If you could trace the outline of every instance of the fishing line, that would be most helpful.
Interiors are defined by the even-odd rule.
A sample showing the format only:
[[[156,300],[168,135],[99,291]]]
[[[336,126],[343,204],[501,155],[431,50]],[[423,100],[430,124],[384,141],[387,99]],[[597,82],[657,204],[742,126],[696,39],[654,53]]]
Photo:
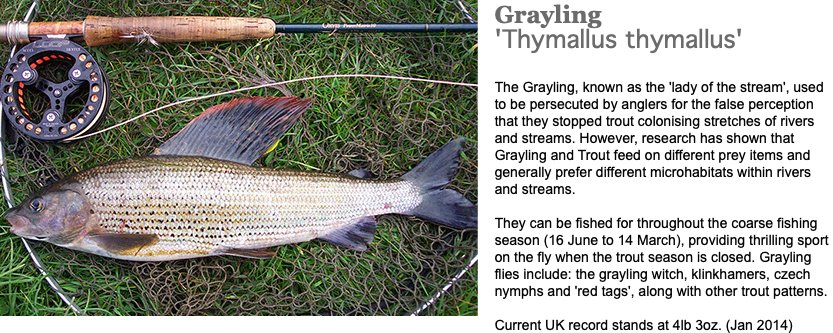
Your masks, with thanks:
[[[374,78],[391,79],[452,85],[478,88],[478,84],[461,82],[448,81],[418,78],[371,74],[333,74],[331,75],[324,75],[307,77],[276,82],[263,84],[210,94],[204,96],[194,97],[179,101],[170,103],[146,112],[122,122],[100,130],[91,133],[78,136],[74,139],[82,139],[106,132],[130,123],[149,115],[174,106],[191,102],[247,91],[263,88],[288,84],[291,83],[315,80],[319,79],[340,78]]]
[[[458,1],[455,5],[468,22],[458,23],[290,23],[277,22],[271,18],[199,16],[104,17],[91,15],[80,21],[48,22],[24,22],[12,21],[0,25],[0,42],[26,45],[11,57],[0,79],[0,107],[17,131],[38,141],[50,143],[67,143],[89,136],[84,134],[94,130],[108,109],[110,96],[105,74],[93,58],[91,53],[75,42],[84,42],[89,47],[125,42],[141,44],[146,42],[155,46],[168,42],[193,42],[230,41],[271,38],[276,35],[322,33],[336,34],[399,33],[434,34],[477,33],[478,26],[462,2]],[[71,67],[65,79],[49,73],[63,72],[62,65]]]

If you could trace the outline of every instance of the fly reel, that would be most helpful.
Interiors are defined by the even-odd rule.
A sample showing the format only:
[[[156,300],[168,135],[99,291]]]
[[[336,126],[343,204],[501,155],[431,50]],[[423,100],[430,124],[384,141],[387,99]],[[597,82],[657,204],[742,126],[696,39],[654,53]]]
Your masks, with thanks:
[[[60,38],[44,38],[25,45],[11,58],[4,71],[0,83],[0,102],[7,118],[12,126],[21,133],[37,140],[49,143],[70,142],[93,129],[97,126],[108,108],[110,95],[107,81],[101,68],[87,51],[79,45],[69,40]]]

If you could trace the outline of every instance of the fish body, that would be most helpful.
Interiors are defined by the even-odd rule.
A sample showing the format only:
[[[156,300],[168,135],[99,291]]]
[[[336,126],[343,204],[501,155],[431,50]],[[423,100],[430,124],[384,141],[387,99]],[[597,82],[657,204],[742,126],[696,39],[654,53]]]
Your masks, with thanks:
[[[356,250],[364,250],[376,231],[373,216],[392,213],[419,216],[450,227],[461,229],[477,228],[476,207],[455,191],[442,189],[454,174],[464,138],[455,140],[440,149],[402,178],[387,180],[370,180],[359,170],[348,175],[251,167],[251,163],[264,152],[309,104],[306,100],[284,98],[235,100],[209,109],[151,155],[109,162],[74,174],[38,192],[7,213],[13,232],[27,238],[46,241],[68,248],[124,260],[157,261],[220,255],[267,258],[275,255],[265,247],[321,239]],[[245,121],[265,121],[261,128],[252,126]],[[238,133],[240,128],[248,129],[249,134]],[[227,120],[226,126],[217,126],[223,119]]]
[[[340,229],[366,216],[408,212],[422,202],[418,189],[406,180],[374,181],[344,175],[292,170],[275,170],[201,157],[150,156],[117,161],[89,169],[74,177],[99,219],[98,224],[106,233],[156,234],[160,239],[155,243],[118,256],[122,259],[140,259],[166,260],[220,254],[227,249],[256,249],[311,240]],[[79,244],[83,247],[95,244]]]

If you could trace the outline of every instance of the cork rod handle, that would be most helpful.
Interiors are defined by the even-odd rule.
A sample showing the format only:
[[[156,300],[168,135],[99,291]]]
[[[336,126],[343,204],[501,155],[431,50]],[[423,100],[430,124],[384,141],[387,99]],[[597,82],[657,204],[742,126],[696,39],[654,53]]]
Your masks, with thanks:
[[[145,38],[149,37],[158,42],[181,42],[222,41],[269,38],[275,34],[275,23],[269,18],[210,17],[185,16],[173,17],[133,17],[117,18],[89,16],[85,19],[83,29],[84,39],[87,45],[94,46],[126,42],[138,42]]]

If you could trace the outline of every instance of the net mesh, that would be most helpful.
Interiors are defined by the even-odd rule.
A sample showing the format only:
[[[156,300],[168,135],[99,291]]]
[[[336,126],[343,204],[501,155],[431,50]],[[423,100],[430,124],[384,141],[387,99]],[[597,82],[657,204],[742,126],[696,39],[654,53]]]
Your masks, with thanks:
[[[137,263],[107,259],[33,241],[52,275],[87,314],[150,315],[346,315],[404,315],[418,309],[470,263],[477,250],[477,232],[451,230],[414,218],[389,215],[379,217],[379,231],[367,252],[355,252],[319,241],[277,247],[278,257],[269,260],[217,257],[157,263]],[[398,177],[455,136],[469,137],[458,174],[450,186],[477,203],[476,90],[472,88],[389,79],[345,78],[302,82],[183,104],[73,144],[49,146],[18,138],[9,148],[11,158],[6,161],[17,202],[44,185],[70,173],[110,160],[148,154],[206,108],[241,96],[257,95],[268,96],[295,95],[316,97],[313,107],[293,126],[275,150],[255,164],[266,167],[304,169],[343,173],[362,167],[382,179]],[[270,82],[327,74],[383,74],[477,83],[477,37],[473,34],[421,36],[407,35],[313,35],[281,36],[261,41],[148,45],[127,44],[87,48],[107,73],[113,96],[109,112],[99,128],[104,128],[174,101]],[[461,22],[461,16],[453,3],[440,1],[164,1],[90,0],[45,2],[36,21],[81,21],[86,15],[115,16],[192,15],[268,17],[287,23],[322,22]],[[441,299],[421,314],[477,314],[476,268],[467,271]],[[46,291],[27,297],[29,313],[68,313],[55,295]],[[43,280],[33,279],[2,291],[7,301],[26,288],[42,288]],[[3,9],[3,21],[22,18],[29,1]],[[19,261],[26,257],[25,249],[14,245],[5,261]],[[0,233],[4,245],[16,241],[5,223]],[[16,274],[39,276],[34,267],[28,265]],[[0,311],[16,312],[0,305]]]

